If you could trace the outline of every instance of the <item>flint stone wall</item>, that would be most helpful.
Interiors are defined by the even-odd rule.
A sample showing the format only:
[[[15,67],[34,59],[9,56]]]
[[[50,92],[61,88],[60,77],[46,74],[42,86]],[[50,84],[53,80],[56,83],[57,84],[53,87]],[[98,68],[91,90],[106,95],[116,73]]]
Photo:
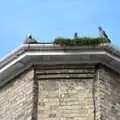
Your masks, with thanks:
[[[95,66],[90,65],[86,66],[82,65],[60,65],[56,66],[39,66],[36,71],[36,73],[39,85],[38,109],[38,120],[94,120],[94,114],[93,87],[93,82],[95,78]]]
[[[35,69],[30,69],[24,72],[12,80],[0,89],[0,120],[120,120],[120,82],[120,75],[114,71],[102,65],[99,68],[94,65],[74,64],[72,65],[36,65]]]
[[[14,80],[10,81],[10,83],[6,84],[4,87],[0,88],[0,120],[31,120],[32,110],[32,100],[33,94],[32,96],[33,92],[33,70],[28,70],[30,71],[27,71],[16,77]]]
[[[97,115],[98,119],[99,120],[120,120],[120,75],[114,71],[109,68],[105,67],[106,66],[101,66],[98,70],[97,74],[96,89],[96,105],[98,113]]]

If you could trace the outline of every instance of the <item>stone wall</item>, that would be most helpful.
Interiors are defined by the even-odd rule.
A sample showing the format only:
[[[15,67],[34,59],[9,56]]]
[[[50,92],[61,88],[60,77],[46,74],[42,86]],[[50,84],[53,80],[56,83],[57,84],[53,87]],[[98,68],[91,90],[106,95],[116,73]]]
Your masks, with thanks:
[[[30,71],[27,71],[23,73],[19,76],[17,77],[9,83],[4,86],[4,87],[0,89],[0,120],[31,120],[32,108],[32,101],[33,97],[32,99],[33,94],[32,96],[33,90],[33,70],[28,70]]]
[[[96,92],[97,98],[96,102],[97,104],[97,108],[98,114],[96,115],[99,115],[99,119],[97,120],[120,120],[120,75],[116,73],[112,70],[104,66],[101,66],[98,70],[97,74],[98,76],[97,85],[96,83],[97,94]]]
[[[95,66],[91,65],[57,65],[55,66],[39,66],[36,71],[36,75],[37,75],[39,89],[38,104],[38,120],[94,120],[94,113],[93,86],[94,81],[95,77]]]
[[[0,120],[120,120],[120,88],[119,90],[120,84],[120,75],[114,71],[102,65],[96,69],[96,65],[82,64],[76,64],[72,65],[34,65],[35,70],[31,69],[25,72],[18,76],[13,80],[12,80],[0,89]]]

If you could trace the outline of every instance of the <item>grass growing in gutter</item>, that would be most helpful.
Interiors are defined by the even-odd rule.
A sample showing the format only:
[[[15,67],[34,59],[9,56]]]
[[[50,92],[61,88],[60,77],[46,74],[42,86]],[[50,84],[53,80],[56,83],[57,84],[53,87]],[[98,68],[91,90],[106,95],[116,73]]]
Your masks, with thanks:
[[[53,43],[56,44],[58,44],[62,46],[76,46],[91,45],[96,45],[104,43],[110,43],[106,38],[102,37],[90,38],[92,37],[80,37],[76,38],[72,38],[74,39],[68,38],[56,38]]]

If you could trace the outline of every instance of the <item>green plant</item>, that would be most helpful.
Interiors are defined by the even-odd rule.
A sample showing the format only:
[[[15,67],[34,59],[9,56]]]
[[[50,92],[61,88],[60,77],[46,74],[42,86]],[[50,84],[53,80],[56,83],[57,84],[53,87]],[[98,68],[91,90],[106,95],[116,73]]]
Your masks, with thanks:
[[[67,38],[56,38],[53,43],[56,44],[58,44],[62,46],[75,46],[90,45],[97,45],[103,43],[109,43],[109,41],[103,37],[98,37],[94,38],[88,37],[78,37],[73,39]]]

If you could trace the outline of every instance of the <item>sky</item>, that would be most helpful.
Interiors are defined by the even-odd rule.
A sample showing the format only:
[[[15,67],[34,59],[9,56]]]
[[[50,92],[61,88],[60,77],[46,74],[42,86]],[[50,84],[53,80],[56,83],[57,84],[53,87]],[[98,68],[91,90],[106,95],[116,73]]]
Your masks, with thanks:
[[[22,44],[26,38],[27,33],[31,33],[39,42],[51,42],[57,37],[67,37],[72,38],[75,32],[77,32],[79,36],[83,37],[86,36],[91,37],[95,37],[99,36],[98,31],[98,26],[100,26],[105,30],[109,37],[112,41],[112,44],[117,47],[120,47],[120,41],[119,43],[120,38],[119,33],[120,35],[120,0],[1,0],[0,3],[0,58],[1,58],[17,47]]]

